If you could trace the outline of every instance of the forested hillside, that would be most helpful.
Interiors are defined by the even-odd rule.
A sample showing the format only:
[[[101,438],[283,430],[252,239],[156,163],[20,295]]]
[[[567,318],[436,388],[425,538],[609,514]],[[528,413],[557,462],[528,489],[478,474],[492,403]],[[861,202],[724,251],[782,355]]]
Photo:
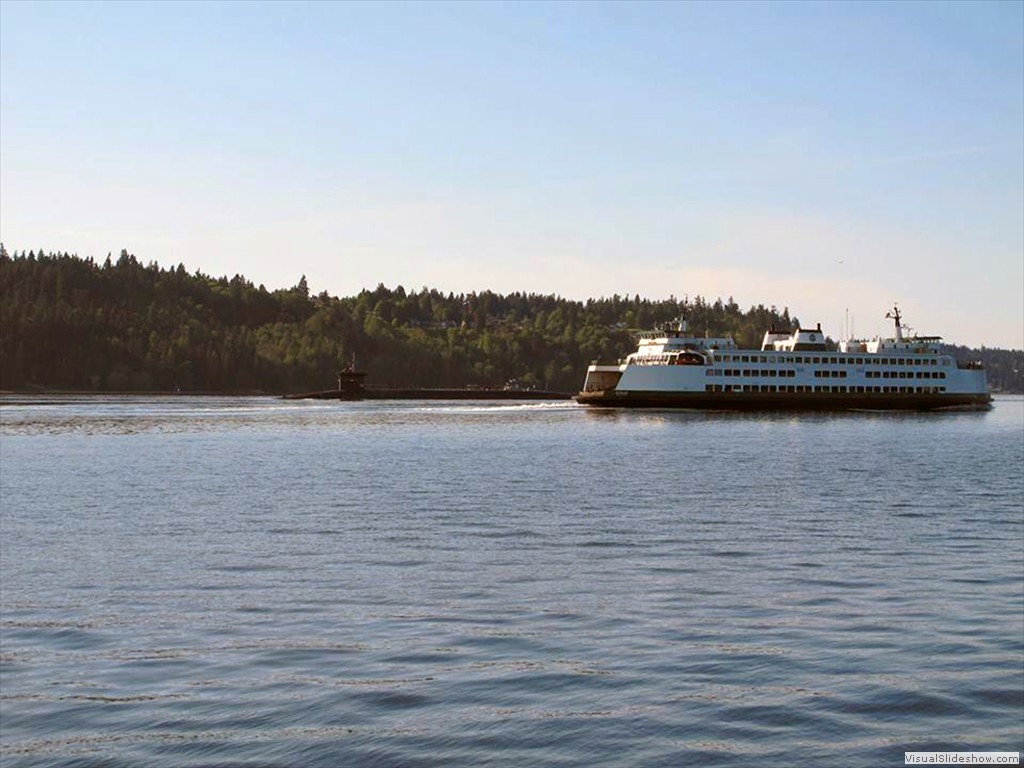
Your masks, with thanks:
[[[0,388],[10,390],[41,388],[98,391],[142,391],[163,390],[279,393],[332,387],[338,371],[354,360],[373,386],[463,387],[469,385],[499,387],[514,379],[522,386],[571,392],[580,388],[587,364],[594,359],[617,359],[636,347],[630,329],[646,329],[679,316],[682,306],[679,300],[656,301],[617,296],[580,302],[549,295],[477,293],[455,295],[432,289],[376,288],[345,298],[310,294],[304,277],[291,289],[270,291],[238,275],[230,279],[141,263],[126,251],[101,263],[66,254],[33,252],[10,255],[0,245]],[[690,329],[717,335],[732,335],[741,345],[757,345],[768,325],[787,326],[798,322],[785,310],[756,306],[744,312],[731,300],[710,302],[698,296],[689,302]],[[1021,352],[960,350],[966,356],[985,360],[993,388],[1021,392]]]

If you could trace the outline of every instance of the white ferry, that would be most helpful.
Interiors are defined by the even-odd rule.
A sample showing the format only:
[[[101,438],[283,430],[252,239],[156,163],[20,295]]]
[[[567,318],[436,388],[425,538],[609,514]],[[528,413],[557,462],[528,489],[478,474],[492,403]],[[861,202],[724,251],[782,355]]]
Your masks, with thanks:
[[[960,363],[941,345],[941,336],[905,336],[898,307],[885,315],[895,321],[895,337],[866,340],[847,339],[830,349],[819,323],[814,329],[778,330],[771,328],[765,334],[760,350],[739,349],[731,338],[703,338],[689,335],[685,318],[659,330],[641,334],[637,351],[614,363],[595,362],[589,366],[584,386],[575,399],[582,404],[610,407],[674,407],[706,409],[872,409],[928,410],[946,408],[989,408],[991,400],[984,369],[980,363]]]

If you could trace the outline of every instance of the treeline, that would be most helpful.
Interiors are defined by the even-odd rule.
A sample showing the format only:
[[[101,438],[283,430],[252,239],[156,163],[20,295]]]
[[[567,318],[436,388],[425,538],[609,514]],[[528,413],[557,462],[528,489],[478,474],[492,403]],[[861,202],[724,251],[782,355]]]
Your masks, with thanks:
[[[155,263],[143,264],[126,251],[101,263],[67,254],[36,252],[9,255],[0,244],[0,389],[69,389],[93,391],[146,391],[163,390],[278,393],[330,388],[339,370],[352,363],[368,373],[371,386],[500,387],[513,380],[520,386],[571,392],[580,388],[587,364],[594,359],[618,359],[636,346],[630,329],[646,329],[679,316],[683,308],[679,300],[652,301],[636,296],[573,301],[552,295],[476,293],[458,294],[380,286],[346,298],[311,294],[304,276],[292,288],[271,291],[240,276],[215,278],[177,266],[166,270]],[[732,299],[710,302],[698,296],[689,302],[688,315],[691,330],[731,336],[741,345],[757,346],[766,327],[798,324],[786,309],[758,306],[744,312]],[[1021,392],[1021,355],[998,350],[964,351],[965,355],[987,362],[993,388]]]

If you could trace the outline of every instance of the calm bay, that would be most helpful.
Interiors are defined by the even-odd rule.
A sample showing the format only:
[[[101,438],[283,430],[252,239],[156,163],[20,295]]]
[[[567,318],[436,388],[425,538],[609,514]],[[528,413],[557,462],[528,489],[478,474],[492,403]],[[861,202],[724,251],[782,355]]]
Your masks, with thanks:
[[[1024,751],[1024,398],[1002,397],[985,413],[747,414],[598,410],[567,403],[401,402],[338,403],[227,397],[3,397],[0,401],[0,744],[4,766],[51,766],[902,765],[904,751]]]

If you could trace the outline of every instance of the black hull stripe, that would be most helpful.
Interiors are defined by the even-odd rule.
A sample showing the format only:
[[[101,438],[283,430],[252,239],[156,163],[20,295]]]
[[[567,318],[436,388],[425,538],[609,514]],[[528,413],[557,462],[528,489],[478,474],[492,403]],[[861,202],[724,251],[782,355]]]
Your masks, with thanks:
[[[575,397],[578,403],[600,407],[659,408],[678,408],[728,410],[930,410],[954,408],[968,408],[985,409],[991,407],[991,398],[988,394],[924,393],[877,393],[873,394],[829,393],[757,393],[699,392],[695,393],[673,392],[658,393],[646,392],[616,393],[613,389],[597,392],[581,392]]]

